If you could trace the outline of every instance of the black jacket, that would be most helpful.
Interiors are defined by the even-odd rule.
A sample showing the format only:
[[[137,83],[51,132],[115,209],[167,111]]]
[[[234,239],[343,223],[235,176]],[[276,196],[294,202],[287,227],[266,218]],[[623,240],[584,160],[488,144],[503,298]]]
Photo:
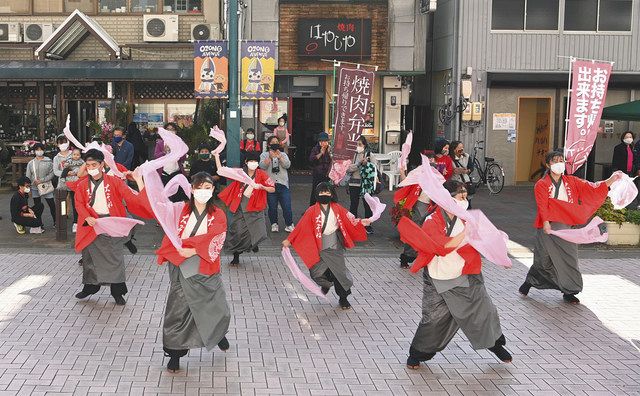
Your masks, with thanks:
[[[627,166],[628,154],[627,145],[623,142],[614,147],[613,155],[612,160],[612,171],[616,172],[615,171],[619,170],[627,174]],[[637,169],[638,158],[633,158],[634,165],[632,171],[630,175],[634,174]],[[638,152],[634,150],[633,144],[631,148],[634,154]]]
[[[13,222],[16,222],[16,219],[20,219],[22,217],[22,213],[27,213],[29,208],[28,203],[28,194],[23,195],[17,190],[12,197],[10,204],[10,208],[11,218]]]

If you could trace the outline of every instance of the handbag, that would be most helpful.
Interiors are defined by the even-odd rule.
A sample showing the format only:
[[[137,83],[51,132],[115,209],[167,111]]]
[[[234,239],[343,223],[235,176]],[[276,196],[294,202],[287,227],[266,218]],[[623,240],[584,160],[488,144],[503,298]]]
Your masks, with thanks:
[[[43,182],[39,184],[36,186],[41,197],[42,196],[43,196],[53,192],[54,191],[54,187],[52,182],[50,181],[46,181],[48,182]],[[33,162],[32,165],[34,176],[35,177],[37,177],[36,167],[35,166],[35,162]]]
[[[474,195],[476,191],[476,184],[473,182],[468,174],[460,174],[462,180],[466,187],[468,196],[473,195]],[[462,166],[458,160],[454,160],[455,163],[457,167],[464,168],[464,166]],[[470,180],[466,181],[464,180],[466,176]]]
[[[374,190],[373,195],[377,195],[383,191],[384,191],[385,185],[385,181],[384,177],[386,176],[381,173],[373,163],[375,169]]]

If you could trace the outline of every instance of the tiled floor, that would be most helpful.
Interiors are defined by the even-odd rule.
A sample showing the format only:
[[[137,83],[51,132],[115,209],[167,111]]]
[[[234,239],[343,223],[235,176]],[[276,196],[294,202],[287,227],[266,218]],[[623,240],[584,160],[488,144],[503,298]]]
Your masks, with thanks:
[[[183,371],[171,375],[163,366],[161,326],[168,282],[165,268],[155,266],[153,256],[128,257],[128,304],[118,308],[106,291],[82,302],[72,297],[80,288],[81,270],[74,255],[0,254],[0,394],[119,394],[316,394],[320,395],[377,394],[395,395],[408,394],[559,394],[640,394],[640,259],[588,259],[581,262],[586,279],[580,307],[563,303],[558,292],[532,290],[529,298],[521,298],[516,291],[528,268],[517,261],[510,271],[486,265],[484,280],[500,313],[503,329],[514,357],[513,364],[500,364],[489,351],[474,351],[460,332],[446,350],[416,372],[405,368],[408,347],[420,316],[421,278],[397,268],[396,259],[382,253],[359,250],[347,260],[355,279],[352,298],[353,311],[341,311],[333,294],[327,303],[309,295],[295,282],[277,256],[254,257],[233,270],[222,265],[233,317],[228,337],[232,346],[228,352],[194,350],[182,361]]]

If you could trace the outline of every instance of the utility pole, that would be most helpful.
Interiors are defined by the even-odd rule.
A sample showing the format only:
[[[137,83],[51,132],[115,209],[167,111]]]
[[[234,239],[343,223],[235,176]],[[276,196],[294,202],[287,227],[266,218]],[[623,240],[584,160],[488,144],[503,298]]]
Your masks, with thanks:
[[[229,71],[228,75],[229,81],[229,100],[226,115],[227,134],[226,135],[227,142],[226,149],[227,166],[232,167],[240,167],[240,138],[239,134],[240,126],[240,114],[238,84],[239,65],[238,52],[238,0],[228,0],[228,33],[229,56]]]

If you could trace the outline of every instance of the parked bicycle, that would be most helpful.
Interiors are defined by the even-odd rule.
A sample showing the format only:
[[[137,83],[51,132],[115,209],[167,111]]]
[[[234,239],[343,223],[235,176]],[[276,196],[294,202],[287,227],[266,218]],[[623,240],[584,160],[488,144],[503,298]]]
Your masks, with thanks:
[[[485,141],[476,141],[473,150],[473,154],[470,162],[473,166],[470,176],[472,182],[475,183],[476,190],[483,184],[485,183],[491,194],[497,194],[501,192],[504,186],[504,182],[505,176],[503,168],[497,163],[496,163],[494,158],[484,156],[484,168],[481,164],[478,158],[478,151],[484,150],[482,145]]]

